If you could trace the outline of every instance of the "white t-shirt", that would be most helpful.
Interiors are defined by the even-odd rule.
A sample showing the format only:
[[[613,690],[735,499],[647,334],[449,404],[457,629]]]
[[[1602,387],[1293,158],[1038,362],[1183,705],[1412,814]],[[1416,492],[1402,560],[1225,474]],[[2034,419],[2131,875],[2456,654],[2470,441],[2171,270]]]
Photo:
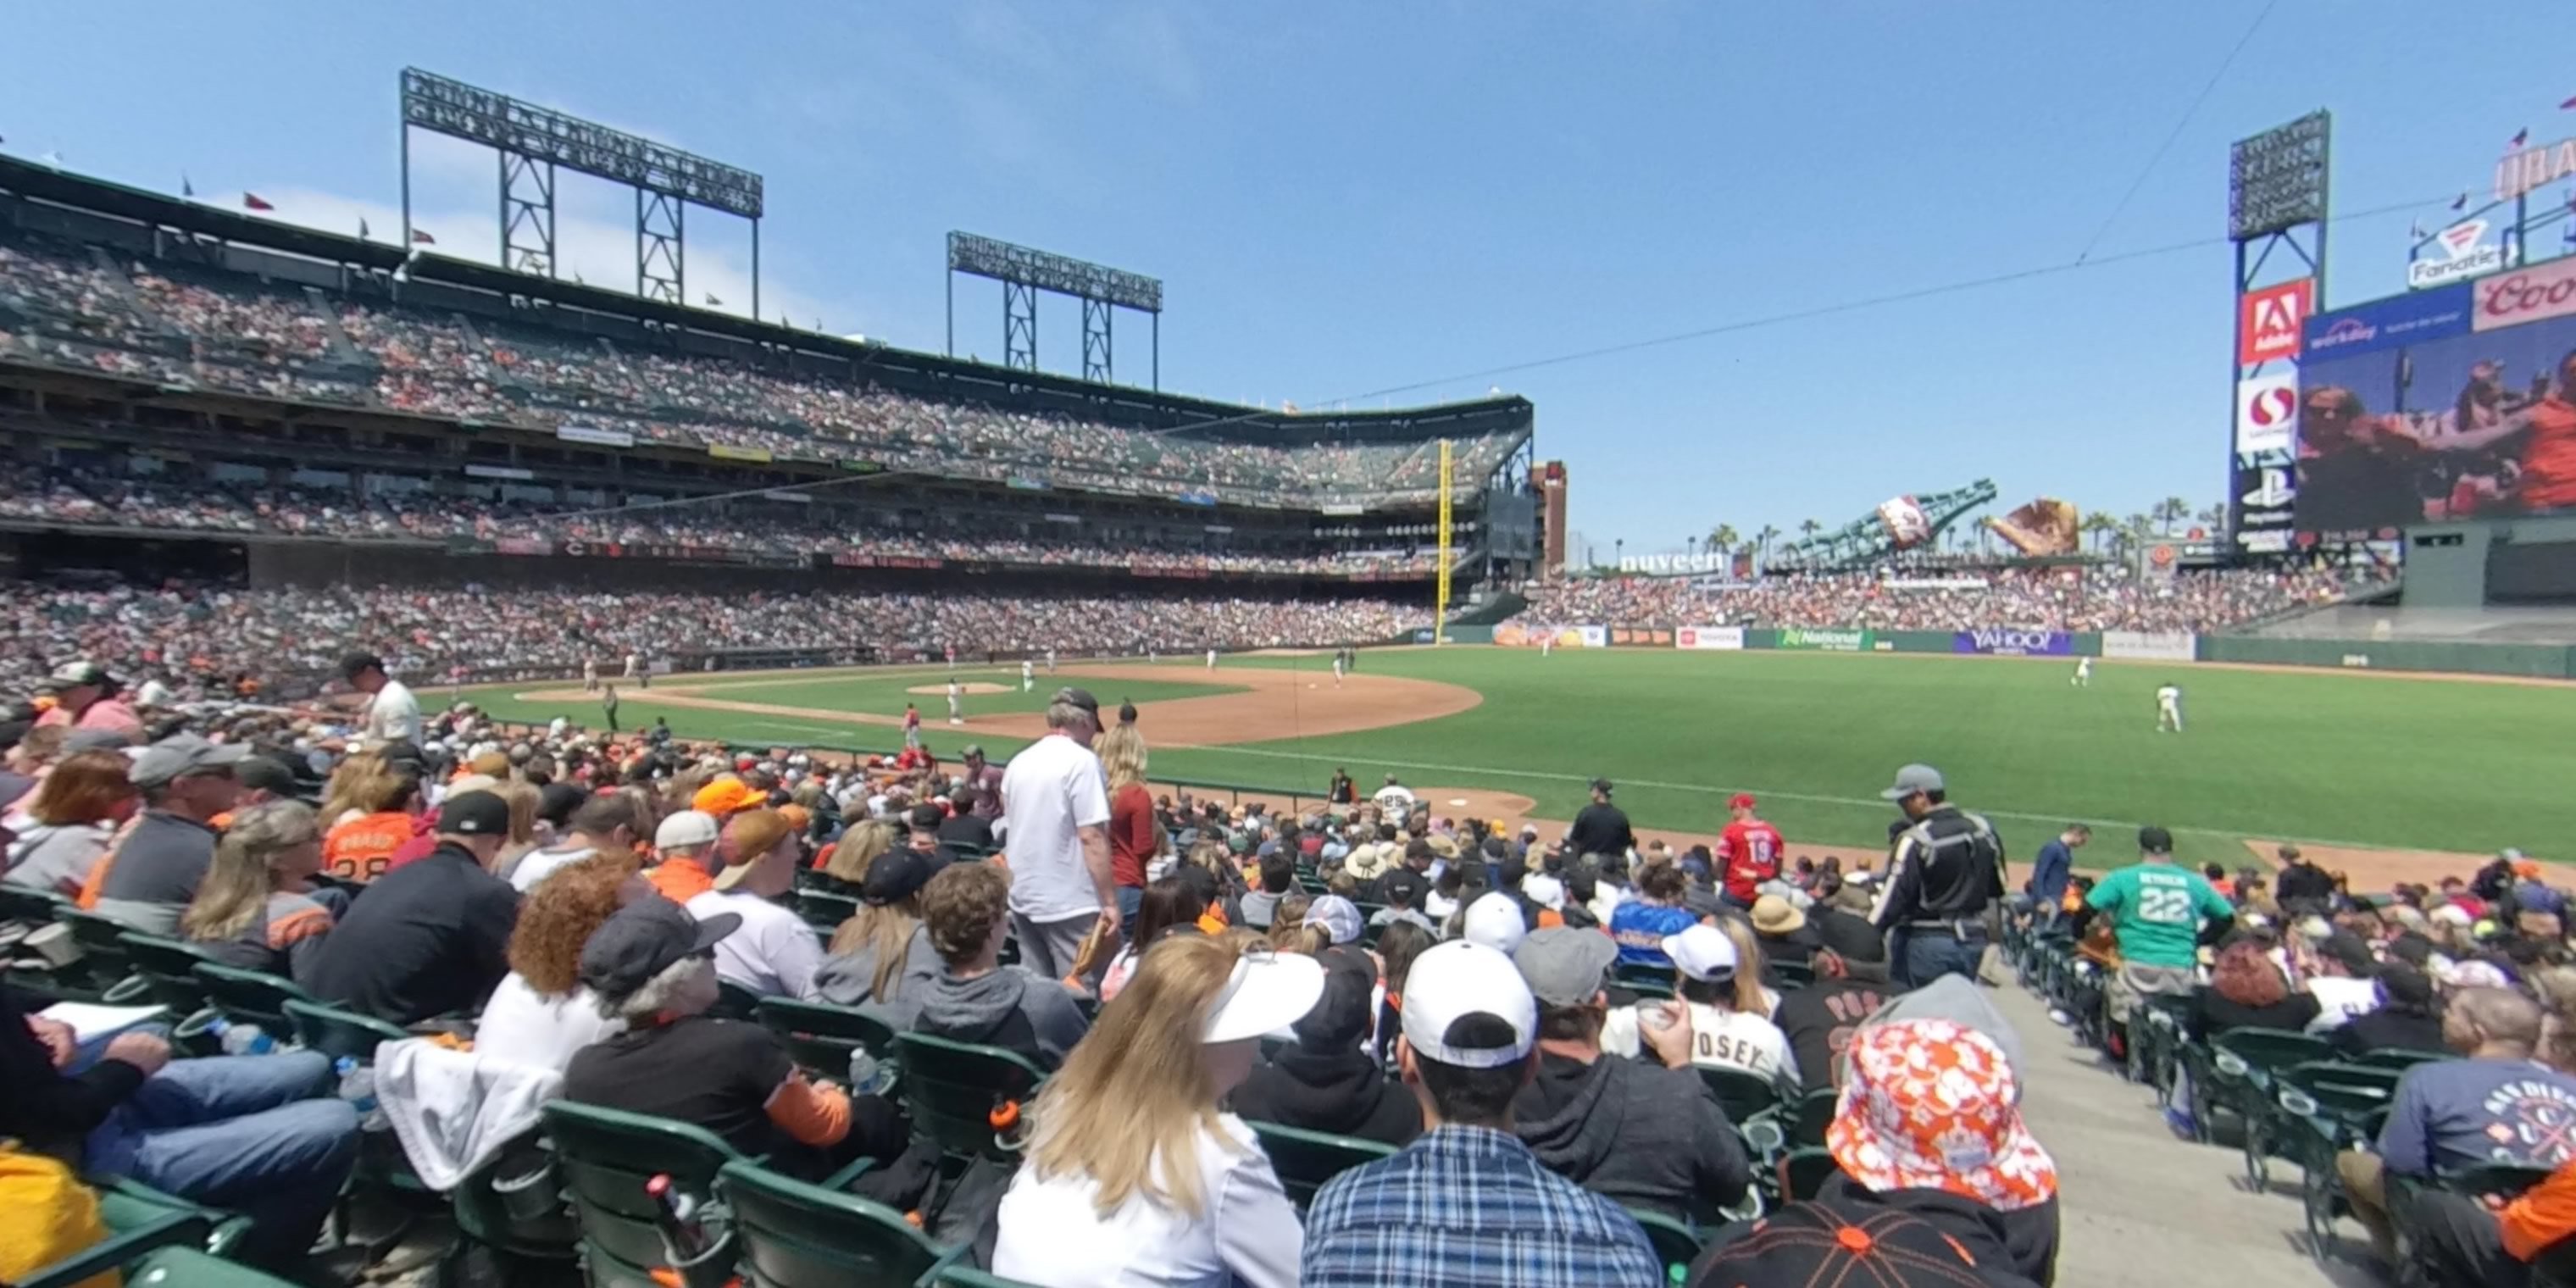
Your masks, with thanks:
[[[523,893],[528,892],[547,877],[564,867],[596,855],[597,851],[587,846],[558,850],[542,848],[527,853],[510,872],[509,880],[513,888]]]
[[[477,1022],[474,1037],[474,1053],[517,1064],[563,1071],[578,1050],[624,1030],[625,1021],[601,1016],[594,992],[580,985],[570,994],[551,997],[537,993],[518,973],[512,972],[498,985]]]
[[[1055,922],[1100,910],[1099,890],[1084,860],[1078,828],[1105,825],[1111,817],[1100,759],[1088,748],[1068,736],[1049,735],[1022,749],[1006,766],[1002,786],[1012,882],[1009,899],[1011,911],[1037,922]]]
[[[811,1001],[814,975],[824,959],[820,944],[812,929],[796,913],[759,896],[737,891],[706,891],[691,898],[684,907],[701,922],[726,911],[740,915],[743,924],[715,945],[717,976],[763,995]]]
[[[2178,687],[2169,685],[2158,688],[2157,693],[2157,699],[2160,705],[2170,707],[2178,705],[2181,693]]]
[[[362,729],[365,741],[372,745],[419,740],[421,728],[421,711],[412,691],[399,681],[388,678],[370,701]]]
[[[1801,1074],[1784,1034],[1775,1024],[1761,1016],[1691,1002],[1694,1066],[1738,1068],[1791,1086],[1800,1082]],[[1606,1017],[1600,1044],[1607,1053],[1635,1058],[1643,1051],[1638,1012],[1634,1006],[1613,1009]]]
[[[999,1207],[993,1273],[1006,1278],[1064,1288],[1293,1288],[1298,1283],[1303,1234],[1300,1220],[1251,1130],[1232,1114],[1220,1115],[1216,1132],[1202,1132],[1195,1151],[1205,1211],[1196,1221],[1135,1194],[1104,1218],[1096,1211],[1097,1182],[1078,1172],[1041,1180],[1036,1166],[1022,1166]]]
[[[1410,811],[1417,798],[1410,790],[1398,784],[1388,784],[1377,791],[1372,799],[1383,810],[1400,816]]]
[[[2306,988],[2320,1003],[2320,1014],[2306,1026],[2309,1033],[2324,1032],[2341,1026],[2354,1017],[2377,1009],[2379,1002],[2375,981],[2345,977],[2315,976],[2307,981]]]

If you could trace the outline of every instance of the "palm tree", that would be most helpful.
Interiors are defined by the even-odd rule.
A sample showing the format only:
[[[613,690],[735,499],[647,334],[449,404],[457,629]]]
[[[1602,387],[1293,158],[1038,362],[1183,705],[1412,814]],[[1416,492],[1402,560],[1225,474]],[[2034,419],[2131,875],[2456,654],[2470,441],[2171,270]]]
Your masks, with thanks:
[[[1771,544],[1782,535],[1782,531],[1775,526],[1766,523],[1755,535],[1757,550],[1766,556]]]
[[[2179,496],[2170,496],[2162,503],[2166,512],[2166,534],[2171,535],[2172,525],[2188,518],[2191,514],[2191,506],[2187,499]]]
[[[1803,540],[1812,540],[1817,534],[1823,530],[1823,525],[1818,521],[1811,518],[1800,521],[1799,528]]]
[[[2148,514],[2134,513],[2125,520],[2126,527],[2124,549],[2132,549],[2141,544],[2152,526],[2152,520]]]
[[[1706,538],[1706,549],[1721,560],[1741,542],[1741,535],[1730,524],[1720,523]]]
[[[2110,537],[2119,531],[2118,522],[2102,511],[2093,511],[2085,515],[2080,523],[2081,531],[2094,539],[2094,549],[2097,554],[2102,553],[2107,545]]]

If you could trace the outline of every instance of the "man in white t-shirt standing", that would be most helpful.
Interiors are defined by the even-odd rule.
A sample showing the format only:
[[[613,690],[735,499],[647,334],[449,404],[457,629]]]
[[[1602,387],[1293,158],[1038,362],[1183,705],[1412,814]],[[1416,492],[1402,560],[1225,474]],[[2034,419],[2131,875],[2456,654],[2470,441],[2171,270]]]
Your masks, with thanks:
[[[1400,824],[1411,811],[1416,803],[1415,794],[1400,784],[1395,774],[1391,773],[1386,776],[1384,786],[1373,795],[1373,802]]]
[[[382,658],[370,653],[353,653],[343,658],[339,673],[355,689],[370,696],[360,723],[360,737],[364,746],[371,749],[398,742],[419,742],[423,716],[411,689],[387,675]]]
[[[1014,755],[1003,772],[1002,791],[1007,855],[1012,878],[1009,900],[1023,965],[1045,979],[1061,979],[1071,970],[1086,934],[1099,922],[1114,931],[1120,923],[1106,827],[1110,814],[1102,766],[1090,746],[1101,730],[1098,703],[1086,690],[1068,687],[1055,692],[1045,714],[1050,733]]]

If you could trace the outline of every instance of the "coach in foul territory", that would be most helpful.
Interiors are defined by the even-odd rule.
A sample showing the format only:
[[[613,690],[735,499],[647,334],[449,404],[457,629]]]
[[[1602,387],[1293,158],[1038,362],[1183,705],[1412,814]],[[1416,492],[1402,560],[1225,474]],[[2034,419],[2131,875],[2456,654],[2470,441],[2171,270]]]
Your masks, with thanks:
[[[1927,764],[1903,766],[1882,798],[1895,802],[1913,824],[1899,834],[1871,921],[1891,938],[1891,974],[1900,989],[1920,988],[1946,973],[1975,978],[1988,938],[1987,915],[2004,894],[2004,849],[1988,820],[1948,803],[1942,774]]]

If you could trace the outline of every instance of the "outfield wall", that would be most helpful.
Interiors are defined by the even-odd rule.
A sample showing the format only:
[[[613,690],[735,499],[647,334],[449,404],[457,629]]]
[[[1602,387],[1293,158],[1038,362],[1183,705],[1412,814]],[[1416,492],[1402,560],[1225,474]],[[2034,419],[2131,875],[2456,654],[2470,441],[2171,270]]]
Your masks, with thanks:
[[[2114,660],[2192,661],[2576,680],[2576,647],[2535,644],[2490,644],[2444,641],[2285,638],[2169,632],[2058,632],[2018,626],[1949,631],[1897,631],[1866,628],[1761,628],[1689,624],[1648,626],[1584,624],[1553,628],[1557,647],[1582,647],[1582,641],[1600,640],[1598,647],[1650,647],[1692,650],[1942,654],[2037,657],[2102,657]],[[1537,633],[1507,626],[1498,633],[1491,628],[1452,628],[1451,641],[1534,647]]]

